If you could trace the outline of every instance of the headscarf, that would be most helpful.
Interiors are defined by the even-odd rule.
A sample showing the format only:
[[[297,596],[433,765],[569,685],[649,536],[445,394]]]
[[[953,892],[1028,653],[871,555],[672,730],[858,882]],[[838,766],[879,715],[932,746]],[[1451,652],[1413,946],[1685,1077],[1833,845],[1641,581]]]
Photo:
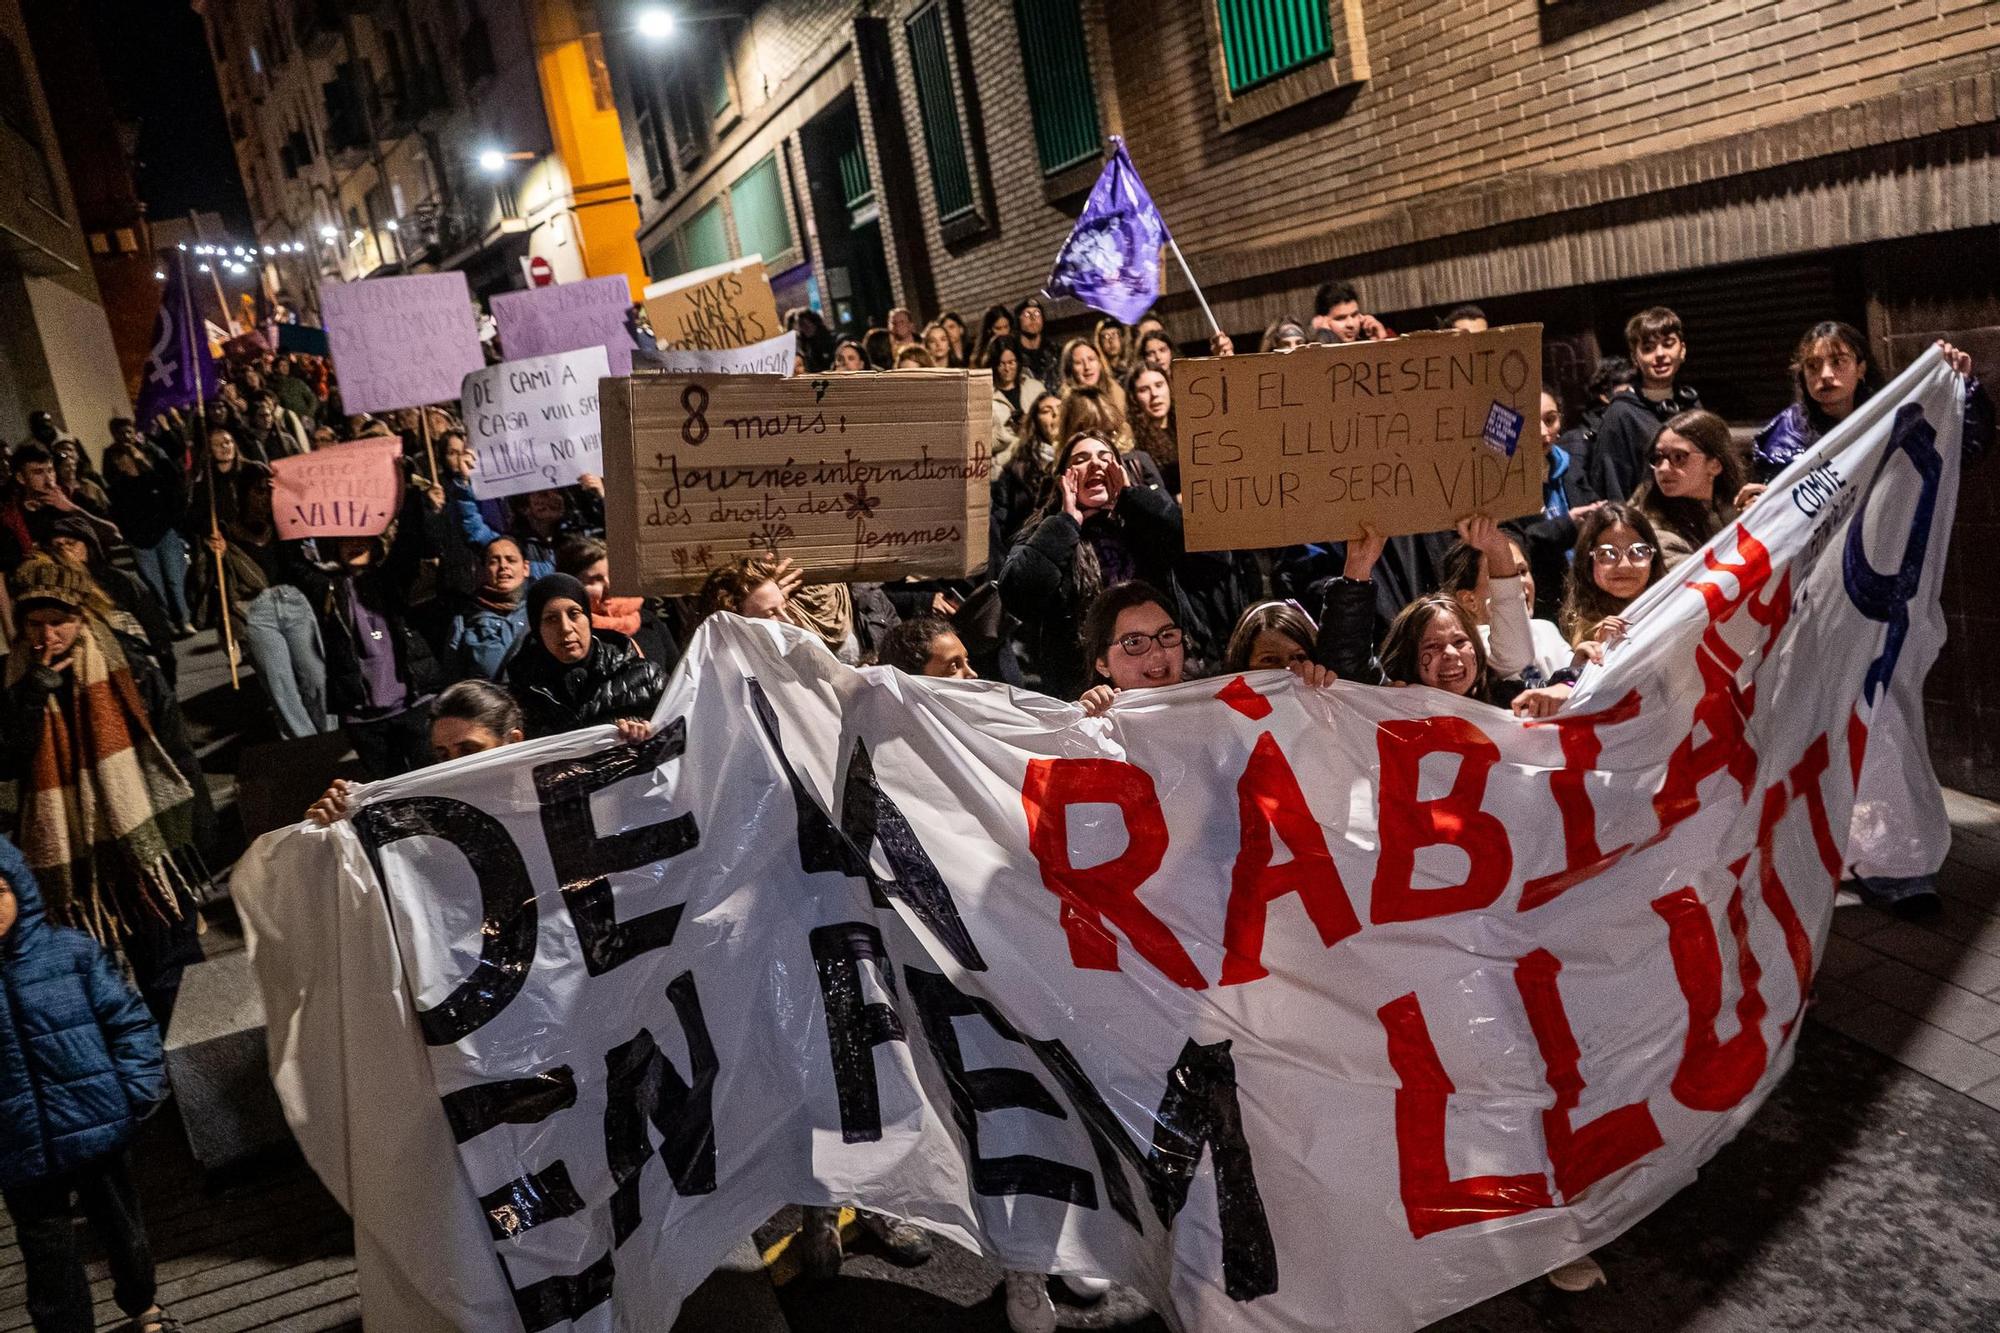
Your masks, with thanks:
[[[591,602],[587,592],[579,580],[570,575],[554,573],[539,578],[529,585],[526,593],[529,628],[538,640],[542,614],[551,600],[565,599],[573,602],[586,612],[590,610]]]

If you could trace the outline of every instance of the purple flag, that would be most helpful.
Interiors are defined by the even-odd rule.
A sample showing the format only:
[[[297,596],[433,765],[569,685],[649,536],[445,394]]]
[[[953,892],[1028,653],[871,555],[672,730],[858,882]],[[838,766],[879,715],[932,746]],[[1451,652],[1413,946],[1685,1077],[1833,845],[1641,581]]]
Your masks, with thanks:
[[[150,426],[153,420],[172,409],[193,407],[197,400],[197,374],[202,398],[214,398],[218,387],[216,364],[208,349],[202,321],[189,299],[184,263],[174,263],[168,270],[169,276],[155,325],[151,349],[144,365],[136,417],[143,426]]]
[[[1112,137],[1113,152],[1094,187],[1071,234],[1059,251],[1043,294],[1051,298],[1071,296],[1126,323],[1135,322],[1157,299],[1161,289],[1160,249],[1168,237],[1167,228],[1130,159],[1122,138]]]

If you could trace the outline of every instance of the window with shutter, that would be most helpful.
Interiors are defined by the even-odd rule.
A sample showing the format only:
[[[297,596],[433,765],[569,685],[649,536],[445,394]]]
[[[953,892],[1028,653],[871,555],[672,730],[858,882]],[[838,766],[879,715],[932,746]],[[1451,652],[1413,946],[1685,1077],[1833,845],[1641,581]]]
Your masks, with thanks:
[[[1333,54],[1333,45],[1326,0],[1214,0],[1219,22],[1229,92],[1235,96]]]
[[[943,6],[933,2],[908,18],[905,27],[918,98],[921,123],[936,203],[941,222],[973,211],[974,204],[973,184],[954,95]]]
[[[1101,154],[1100,125],[1080,12],[1076,0],[1016,0],[1015,7],[1039,162],[1044,175],[1051,175]]]
[[[777,158],[773,152],[730,185],[730,200],[741,255],[759,254],[769,263],[793,248],[793,240]]]
[[[682,273],[725,263],[732,258],[729,247],[720,198],[711,203],[683,225],[678,234],[678,256]]]

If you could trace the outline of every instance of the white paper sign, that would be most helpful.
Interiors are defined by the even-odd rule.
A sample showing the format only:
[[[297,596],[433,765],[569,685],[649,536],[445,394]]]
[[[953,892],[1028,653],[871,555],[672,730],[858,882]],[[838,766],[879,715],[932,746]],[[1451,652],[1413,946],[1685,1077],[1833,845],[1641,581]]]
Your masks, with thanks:
[[[602,474],[602,450],[599,420],[599,382],[609,374],[605,347],[591,348],[504,362],[464,377],[461,407],[470,443],[479,458],[472,489],[483,500],[573,484],[584,474]]]
[[[617,276],[495,294],[489,304],[499,329],[502,350],[511,360],[601,346],[607,351],[612,375],[630,375],[633,344],[626,317],[632,303],[627,279]]]
[[[662,369],[674,373],[765,374],[787,377],[793,373],[798,340],[792,331],[786,332],[746,347],[711,350],[661,350]]]

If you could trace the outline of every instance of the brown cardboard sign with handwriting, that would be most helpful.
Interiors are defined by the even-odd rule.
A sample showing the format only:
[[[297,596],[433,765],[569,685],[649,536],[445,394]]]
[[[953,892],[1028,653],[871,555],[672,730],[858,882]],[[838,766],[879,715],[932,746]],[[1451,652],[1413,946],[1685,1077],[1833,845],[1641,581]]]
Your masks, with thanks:
[[[644,290],[644,306],[660,349],[709,351],[754,345],[784,332],[762,258],[755,255],[676,276],[650,285]]]
[[[1367,523],[1386,536],[1443,530],[1477,512],[1501,520],[1540,511],[1546,455],[1539,432],[1541,325],[1521,325],[1476,334],[1442,333],[1336,346],[1309,345],[1290,353],[1175,360],[1172,369],[1187,547],[1193,550],[1252,549],[1355,537]]]
[[[790,558],[811,582],[890,581],[907,576],[965,576],[987,561],[992,383],[986,371],[910,370],[784,378],[746,375],[658,374],[604,380],[602,398],[608,538],[615,586],[654,594],[696,591],[710,571],[752,554]]]

